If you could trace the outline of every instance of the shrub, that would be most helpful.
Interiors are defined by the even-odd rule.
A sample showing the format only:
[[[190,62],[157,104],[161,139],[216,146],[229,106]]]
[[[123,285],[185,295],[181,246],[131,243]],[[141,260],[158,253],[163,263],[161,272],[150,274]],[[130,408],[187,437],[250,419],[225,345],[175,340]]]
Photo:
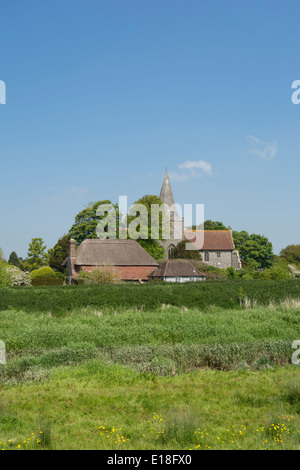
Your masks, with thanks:
[[[10,285],[11,287],[18,286],[23,286],[30,287],[31,285],[31,281],[30,274],[27,272],[22,271],[22,270],[15,266],[8,266],[7,269],[8,273],[10,277]]]
[[[106,266],[101,268],[96,269],[90,272],[81,271],[79,275],[76,280],[79,281],[79,284],[115,284],[120,282],[120,275],[118,271],[114,268],[110,266]]]
[[[64,279],[56,278],[47,279],[39,278],[35,278],[31,280],[32,286],[60,286],[64,284]]]
[[[37,269],[31,272],[31,278],[34,279],[52,279],[56,278],[55,271],[54,273],[53,269],[48,266],[46,266],[39,269]]]

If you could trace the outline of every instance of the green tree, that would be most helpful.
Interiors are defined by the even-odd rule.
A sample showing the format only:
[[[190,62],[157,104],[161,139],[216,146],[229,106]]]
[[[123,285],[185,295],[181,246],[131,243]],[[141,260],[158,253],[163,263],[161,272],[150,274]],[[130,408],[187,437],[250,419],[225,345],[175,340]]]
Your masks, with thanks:
[[[298,265],[299,267],[300,265],[300,245],[288,245],[286,248],[282,249],[280,253],[280,257],[288,261],[289,263]]]
[[[168,220],[165,216],[163,208],[155,222],[151,214],[153,214],[152,209],[152,205],[160,206],[163,204],[160,198],[155,195],[144,195],[143,197],[136,201],[129,211],[127,219],[128,233],[128,239],[131,235],[131,228],[133,227],[138,232],[138,236],[134,238],[154,259],[162,259],[165,255],[165,251],[159,242],[159,240],[163,240],[163,236],[168,225],[169,227]],[[140,211],[136,211],[137,205],[142,205],[144,209]]]
[[[253,266],[257,269],[264,269],[268,268],[272,265],[274,258],[272,244],[265,236],[254,234],[249,235],[247,231],[240,231],[242,232],[233,231],[232,234],[236,249],[239,251],[240,258],[245,265],[251,264]]]
[[[10,255],[9,258],[8,263],[17,267],[20,267],[20,260],[16,253],[16,252],[13,251]]]
[[[75,218],[75,221],[70,230],[68,234],[68,238],[71,239],[71,238],[75,239],[76,243],[79,244],[86,239],[95,239],[99,238],[97,232],[97,227],[99,223],[105,219],[105,221],[115,222],[115,228],[114,233],[117,239],[118,238],[119,220],[119,211],[118,204],[113,204],[108,199],[103,201],[93,202],[89,203],[87,207],[78,213]],[[97,212],[98,207],[104,205],[110,206],[109,210],[105,213],[103,215],[99,215]],[[108,226],[104,229],[107,233],[107,237],[114,234],[108,232],[109,228]]]
[[[185,259],[202,261],[201,254],[200,256],[199,250],[198,250],[194,247],[195,249],[191,250],[193,249],[187,250],[186,248],[186,244],[188,244],[192,247],[192,243],[184,240],[180,241],[174,249],[173,254],[173,258],[176,259]]]
[[[33,238],[29,245],[27,256],[25,263],[25,268],[31,271],[39,268],[48,264],[49,258],[46,252],[46,247],[42,238]]]
[[[65,268],[61,266],[64,260],[68,257],[69,251],[69,237],[68,235],[64,235],[64,236],[60,238],[52,249],[48,250],[49,258],[49,266],[53,269],[60,272],[64,272]]]
[[[226,227],[223,223],[218,221],[206,220],[204,223],[204,230],[229,230],[229,227]],[[188,230],[198,230],[202,227],[200,226],[193,225],[192,227],[188,227]]]

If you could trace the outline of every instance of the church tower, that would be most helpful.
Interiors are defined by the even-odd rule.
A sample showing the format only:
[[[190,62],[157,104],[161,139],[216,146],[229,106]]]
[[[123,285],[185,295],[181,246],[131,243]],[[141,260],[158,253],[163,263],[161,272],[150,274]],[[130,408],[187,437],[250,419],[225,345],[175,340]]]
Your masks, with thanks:
[[[160,194],[160,198],[164,204],[166,204],[170,209],[169,213],[170,217],[170,239],[167,240],[161,243],[165,250],[167,255],[168,255],[168,259],[172,258],[172,254],[176,245],[183,239],[184,235],[184,219],[178,215],[178,212],[176,207],[174,198],[168,174],[166,169],[165,175]]]

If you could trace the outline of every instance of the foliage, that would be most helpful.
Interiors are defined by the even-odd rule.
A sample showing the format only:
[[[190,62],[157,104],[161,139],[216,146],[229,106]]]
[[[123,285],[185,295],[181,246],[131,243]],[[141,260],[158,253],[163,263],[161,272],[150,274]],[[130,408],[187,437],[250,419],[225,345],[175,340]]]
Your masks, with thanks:
[[[281,250],[280,255],[281,258],[283,258],[289,262],[289,263],[294,264],[297,266],[300,266],[300,245],[290,245],[285,248]]]
[[[31,271],[39,268],[39,267],[47,265],[48,261],[49,261],[49,257],[46,252],[46,246],[45,246],[42,238],[33,238],[29,245],[27,256],[25,263],[25,268]]]
[[[151,216],[151,206],[156,205],[160,206],[163,204],[160,198],[154,195],[145,195],[134,203],[133,208],[135,204],[141,204],[146,208],[147,214],[136,212],[132,209],[130,210],[127,218],[127,224],[129,228],[134,224],[136,224],[136,229],[139,233],[139,236],[136,240],[153,258],[158,259],[162,258],[165,254],[164,248],[160,245],[158,240],[163,240],[163,235],[164,231],[169,225],[166,221],[163,211],[159,214],[158,224],[154,224],[153,219]],[[152,236],[155,230],[155,238]],[[129,233],[128,238],[131,237]]]
[[[88,306],[97,308],[110,307],[114,309],[135,308],[153,309],[160,308],[162,304],[191,308],[198,308],[207,312],[213,305],[221,307],[225,309],[240,308],[240,290],[241,286],[246,297],[259,305],[267,305],[271,302],[279,302],[288,297],[295,299],[299,299],[300,279],[276,280],[230,280],[209,282],[188,283],[174,285],[170,283],[153,283],[137,284],[123,283],[115,285],[102,285],[100,290],[98,286],[70,286],[33,289],[27,289],[21,288],[0,290],[0,310],[4,310],[9,307],[27,311],[37,310],[60,315],[75,308],[84,308]]]
[[[22,271],[21,269],[16,266],[7,266],[7,271],[9,275],[10,279],[10,285],[11,287],[20,286],[30,287],[31,285],[31,281],[30,274],[27,272]]]
[[[69,251],[69,237],[68,235],[64,235],[64,236],[60,238],[52,249],[48,250],[49,257],[49,266],[53,269],[62,273],[63,273],[65,269],[62,265],[63,261],[68,257]]]
[[[199,250],[198,250],[194,247],[196,249],[187,250],[186,248],[186,244],[189,244],[191,248],[192,247],[192,243],[184,240],[180,242],[179,242],[175,248],[174,249],[173,254],[173,258],[176,259],[182,259],[195,260],[202,261],[201,254],[200,256]]]
[[[20,267],[20,260],[16,253],[16,252],[13,251],[10,255],[8,261],[9,264],[12,265],[17,266],[15,267]]]
[[[98,239],[97,228],[98,224],[105,219],[107,222],[115,224],[115,229],[112,234],[109,230],[111,228],[107,225],[104,229],[108,236],[119,238],[118,230],[119,228],[119,211],[118,204],[113,204],[108,200],[102,200],[104,201],[90,202],[87,207],[78,213],[75,218],[75,221],[67,235],[69,239],[75,239],[76,243],[79,244],[86,239]],[[113,207],[108,207],[109,210],[104,215],[97,215],[97,210],[100,205],[110,205]],[[116,214],[116,220],[114,217]]]
[[[260,273],[260,278],[263,279],[267,280],[271,279],[273,280],[288,279],[292,277],[291,272],[286,261],[279,259],[278,257],[273,264],[269,269],[266,269]]]
[[[36,287],[39,286],[62,286],[64,283],[64,278],[60,278],[54,277],[56,278],[35,278],[31,280],[32,284],[32,286]]]
[[[90,272],[81,271],[77,277],[75,281],[80,284],[115,284],[120,282],[120,275],[118,271],[114,268],[110,266],[104,266],[104,267],[96,269]]]
[[[43,279],[52,279],[56,278],[55,271],[54,273],[53,269],[48,266],[32,271],[31,274],[31,278],[34,279],[38,279],[36,278]]]
[[[239,253],[242,262],[246,265],[250,263],[255,266],[256,269],[261,268],[268,268],[272,265],[274,257],[273,252],[272,244],[265,236],[254,234],[249,235],[247,231],[236,232],[238,231],[233,231],[232,233],[235,246]]]
[[[204,223],[204,230],[229,230],[229,227],[226,227],[223,223],[218,221],[206,220]],[[203,227],[194,225],[192,227],[188,227],[189,230],[196,230],[203,229]]]
[[[8,268],[9,265],[5,262],[3,258],[0,257],[0,288],[11,286],[12,279],[12,275]]]

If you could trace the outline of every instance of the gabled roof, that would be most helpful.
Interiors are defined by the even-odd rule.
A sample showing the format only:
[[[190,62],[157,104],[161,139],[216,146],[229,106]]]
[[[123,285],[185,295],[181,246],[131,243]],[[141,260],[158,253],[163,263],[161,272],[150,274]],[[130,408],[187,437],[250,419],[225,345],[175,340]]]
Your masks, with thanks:
[[[192,264],[185,260],[168,260],[150,274],[149,277],[205,277],[205,274],[200,272],[199,270],[195,268]]]
[[[234,244],[230,230],[204,230],[202,231],[185,230],[184,233],[186,239],[190,241],[201,251],[232,251],[235,249]],[[202,247],[200,240],[200,246],[196,238],[196,233],[202,232],[201,235],[204,235],[204,243]],[[202,240],[202,236],[198,238]]]
[[[157,262],[139,243],[134,240],[130,240],[108,239],[104,240],[98,239],[86,239],[80,244],[76,250],[76,260],[75,265],[80,266],[102,266],[106,265],[113,266],[158,266]]]

